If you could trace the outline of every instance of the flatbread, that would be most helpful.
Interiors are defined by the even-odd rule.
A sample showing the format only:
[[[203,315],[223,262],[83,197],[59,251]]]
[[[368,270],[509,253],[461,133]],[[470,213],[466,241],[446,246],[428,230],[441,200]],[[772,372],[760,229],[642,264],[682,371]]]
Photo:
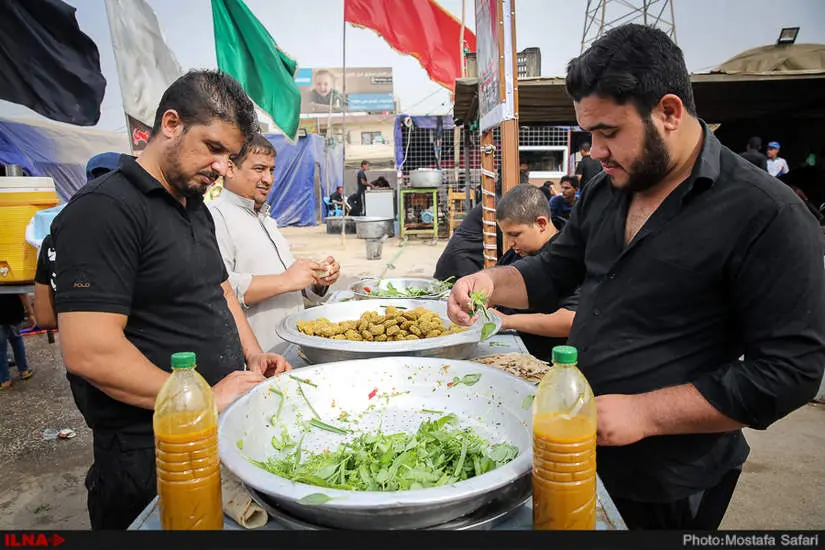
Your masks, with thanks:
[[[539,383],[551,366],[547,363],[540,360],[530,354],[522,353],[504,353],[474,358],[472,360],[479,363],[499,368],[524,380],[531,383]]]
[[[223,508],[224,512],[243,528],[252,529],[264,526],[268,521],[268,513],[254,501],[249,492],[237,478],[221,465],[222,492]]]

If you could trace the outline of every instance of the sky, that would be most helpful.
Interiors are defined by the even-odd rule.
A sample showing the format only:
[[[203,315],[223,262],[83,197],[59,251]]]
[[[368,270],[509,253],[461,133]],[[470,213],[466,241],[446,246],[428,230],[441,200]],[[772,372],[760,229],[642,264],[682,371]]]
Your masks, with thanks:
[[[692,0],[673,0],[677,42],[684,52],[690,72],[705,72],[746,49],[774,43],[782,27],[801,27],[796,43],[825,43],[825,0]],[[298,62],[299,67],[337,67],[342,65],[344,50],[343,0],[246,0],[248,7],[267,28],[280,47]],[[516,45],[519,50],[529,47],[540,47],[542,61],[542,76],[564,76],[566,63],[580,53],[587,0],[514,0],[516,5]],[[372,31],[346,25],[346,66],[351,67],[393,67],[394,89],[403,111],[412,114],[444,114],[452,112],[449,91],[431,81],[414,58],[396,53]],[[156,13],[167,43],[184,69],[216,67],[210,0],[146,0]],[[81,29],[95,41],[100,52],[102,71],[108,82],[98,129],[126,132],[120,89],[103,0],[64,0],[77,9],[77,19]],[[45,120],[27,108],[0,100],[0,117]],[[457,17],[461,16],[462,0],[438,0],[442,6]],[[468,28],[474,29],[474,0],[463,0],[466,6],[465,19]],[[640,5],[642,0],[630,0]]]

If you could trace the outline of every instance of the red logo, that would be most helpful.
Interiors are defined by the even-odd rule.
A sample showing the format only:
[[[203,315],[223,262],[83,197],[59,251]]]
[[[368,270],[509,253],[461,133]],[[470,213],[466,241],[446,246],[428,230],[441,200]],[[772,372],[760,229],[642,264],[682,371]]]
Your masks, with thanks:
[[[56,547],[61,545],[65,540],[62,536],[55,534],[48,535],[44,533],[5,533],[4,540],[5,547],[10,548],[48,547]]]
[[[149,136],[148,132],[135,128],[132,135],[133,143],[136,145],[142,141],[148,143]]]

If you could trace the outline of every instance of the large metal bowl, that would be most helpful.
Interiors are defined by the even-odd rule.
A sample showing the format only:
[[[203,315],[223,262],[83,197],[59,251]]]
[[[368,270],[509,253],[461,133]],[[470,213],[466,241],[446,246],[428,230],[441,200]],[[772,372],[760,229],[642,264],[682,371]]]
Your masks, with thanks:
[[[338,361],[390,356],[440,357],[450,359],[465,359],[473,356],[475,349],[481,338],[482,325],[487,321],[480,316],[473,325],[463,332],[440,337],[409,341],[389,342],[375,342],[336,340],[315,336],[309,336],[297,330],[298,320],[308,321],[324,317],[333,322],[356,320],[366,311],[381,311],[390,305],[411,309],[422,307],[436,312],[447,327],[450,323],[447,314],[447,303],[443,301],[394,299],[375,299],[322,305],[291,314],[285,318],[277,325],[276,330],[279,337],[288,342],[299,345],[308,362],[315,364]],[[495,333],[501,329],[501,318],[491,313],[492,320],[496,325]]]
[[[271,447],[271,439],[285,428],[297,442],[303,433],[301,423],[313,417],[309,405],[297,394],[298,382],[285,374],[262,382],[227,408],[219,418],[219,448],[222,463],[245,484],[270,497],[287,512],[314,524],[349,529],[413,529],[434,526],[471,513],[495,498],[497,492],[514,483],[524,483],[530,474],[532,462],[531,408],[528,397],[535,394],[535,386],[498,369],[472,362],[416,357],[392,357],[324,364],[300,369],[300,376],[316,385],[301,384],[302,390],[323,422],[345,425],[337,420],[343,410],[352,417],[364,414],[358,424],[349,426],[360,432],[413,433],[425,418],[437,418],[441,415],[424,413],[423,409],[456,413],[462,427],[470,427],[492,444],[504,441],[518,447],[520,453],[513,461],[483,475],[447,486],[407,491],[377,492],[331,489],[290,481],[256,466],[249,459],[263,461],[278,452]],[[317,452],[334,449],[357,434],[341,435],[312,428],[303,435],[302,449]],[[323,493],[333,499],[321,505],[305,505],[299,500],[314,493]],[[482,374],[477,384],[446,386],[454,378],[469,374]],[[283,393],[285,401],[277,425],[271,425],[271,418],[278,409],[281,397],[268,389],[275,386]],[[376,387],[380,393],[375,398],[369,397]],[[382,399],[384,392],[398,396]]]
[[[367,292],[364,288],[387,290],[389,285],[402,292],[408,289],[425,290],[430,290],[441,282],[433,278],[387,278],[379,280],[374,278],[364,279],[350,286],[350,290],[358,300],[367,299],[382,299]],[[435,300],[440,300],[448,297],[449,291],[445,290],[444,292],[438,293],[431,293],[418,296],[414,299]]]

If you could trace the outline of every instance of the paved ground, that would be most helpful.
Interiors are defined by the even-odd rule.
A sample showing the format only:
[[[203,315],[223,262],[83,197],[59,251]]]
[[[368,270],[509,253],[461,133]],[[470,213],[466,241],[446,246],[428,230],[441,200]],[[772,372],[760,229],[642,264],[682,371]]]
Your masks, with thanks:
[[[0,393],[0,529],[52,528],[59,529],[83,529],[89,526],[85,503],[84,477],[91,460],[91,436],[73,402],[57,344],[49,345],[45,334],[26,337],[29,360],[36,375],[25,383],[14,377],[14,388]],[[825,406],[811,404],[802,408],[763,432],[747,430],[752,452],[723,526],[730,529],[825,529],[825,519]],[[340,236],[327,236],[322,228],[305,229],[287,228],[285,235],[293,243],[295,256],[322,259],[331,250],[342,264],[345,276],[339,283],[343,287],[360,276],[375,275],[399,248],[393,241],[385,242],[382,261],[366,261],[364,242],[350,235],[342,245]],[[430,276],[444,243],[434,246],[424,242],[411,242],[395,263],[397,275]],[[74,428],[78,434],[74,439],[43,441],[41,435],[45,428]]]

